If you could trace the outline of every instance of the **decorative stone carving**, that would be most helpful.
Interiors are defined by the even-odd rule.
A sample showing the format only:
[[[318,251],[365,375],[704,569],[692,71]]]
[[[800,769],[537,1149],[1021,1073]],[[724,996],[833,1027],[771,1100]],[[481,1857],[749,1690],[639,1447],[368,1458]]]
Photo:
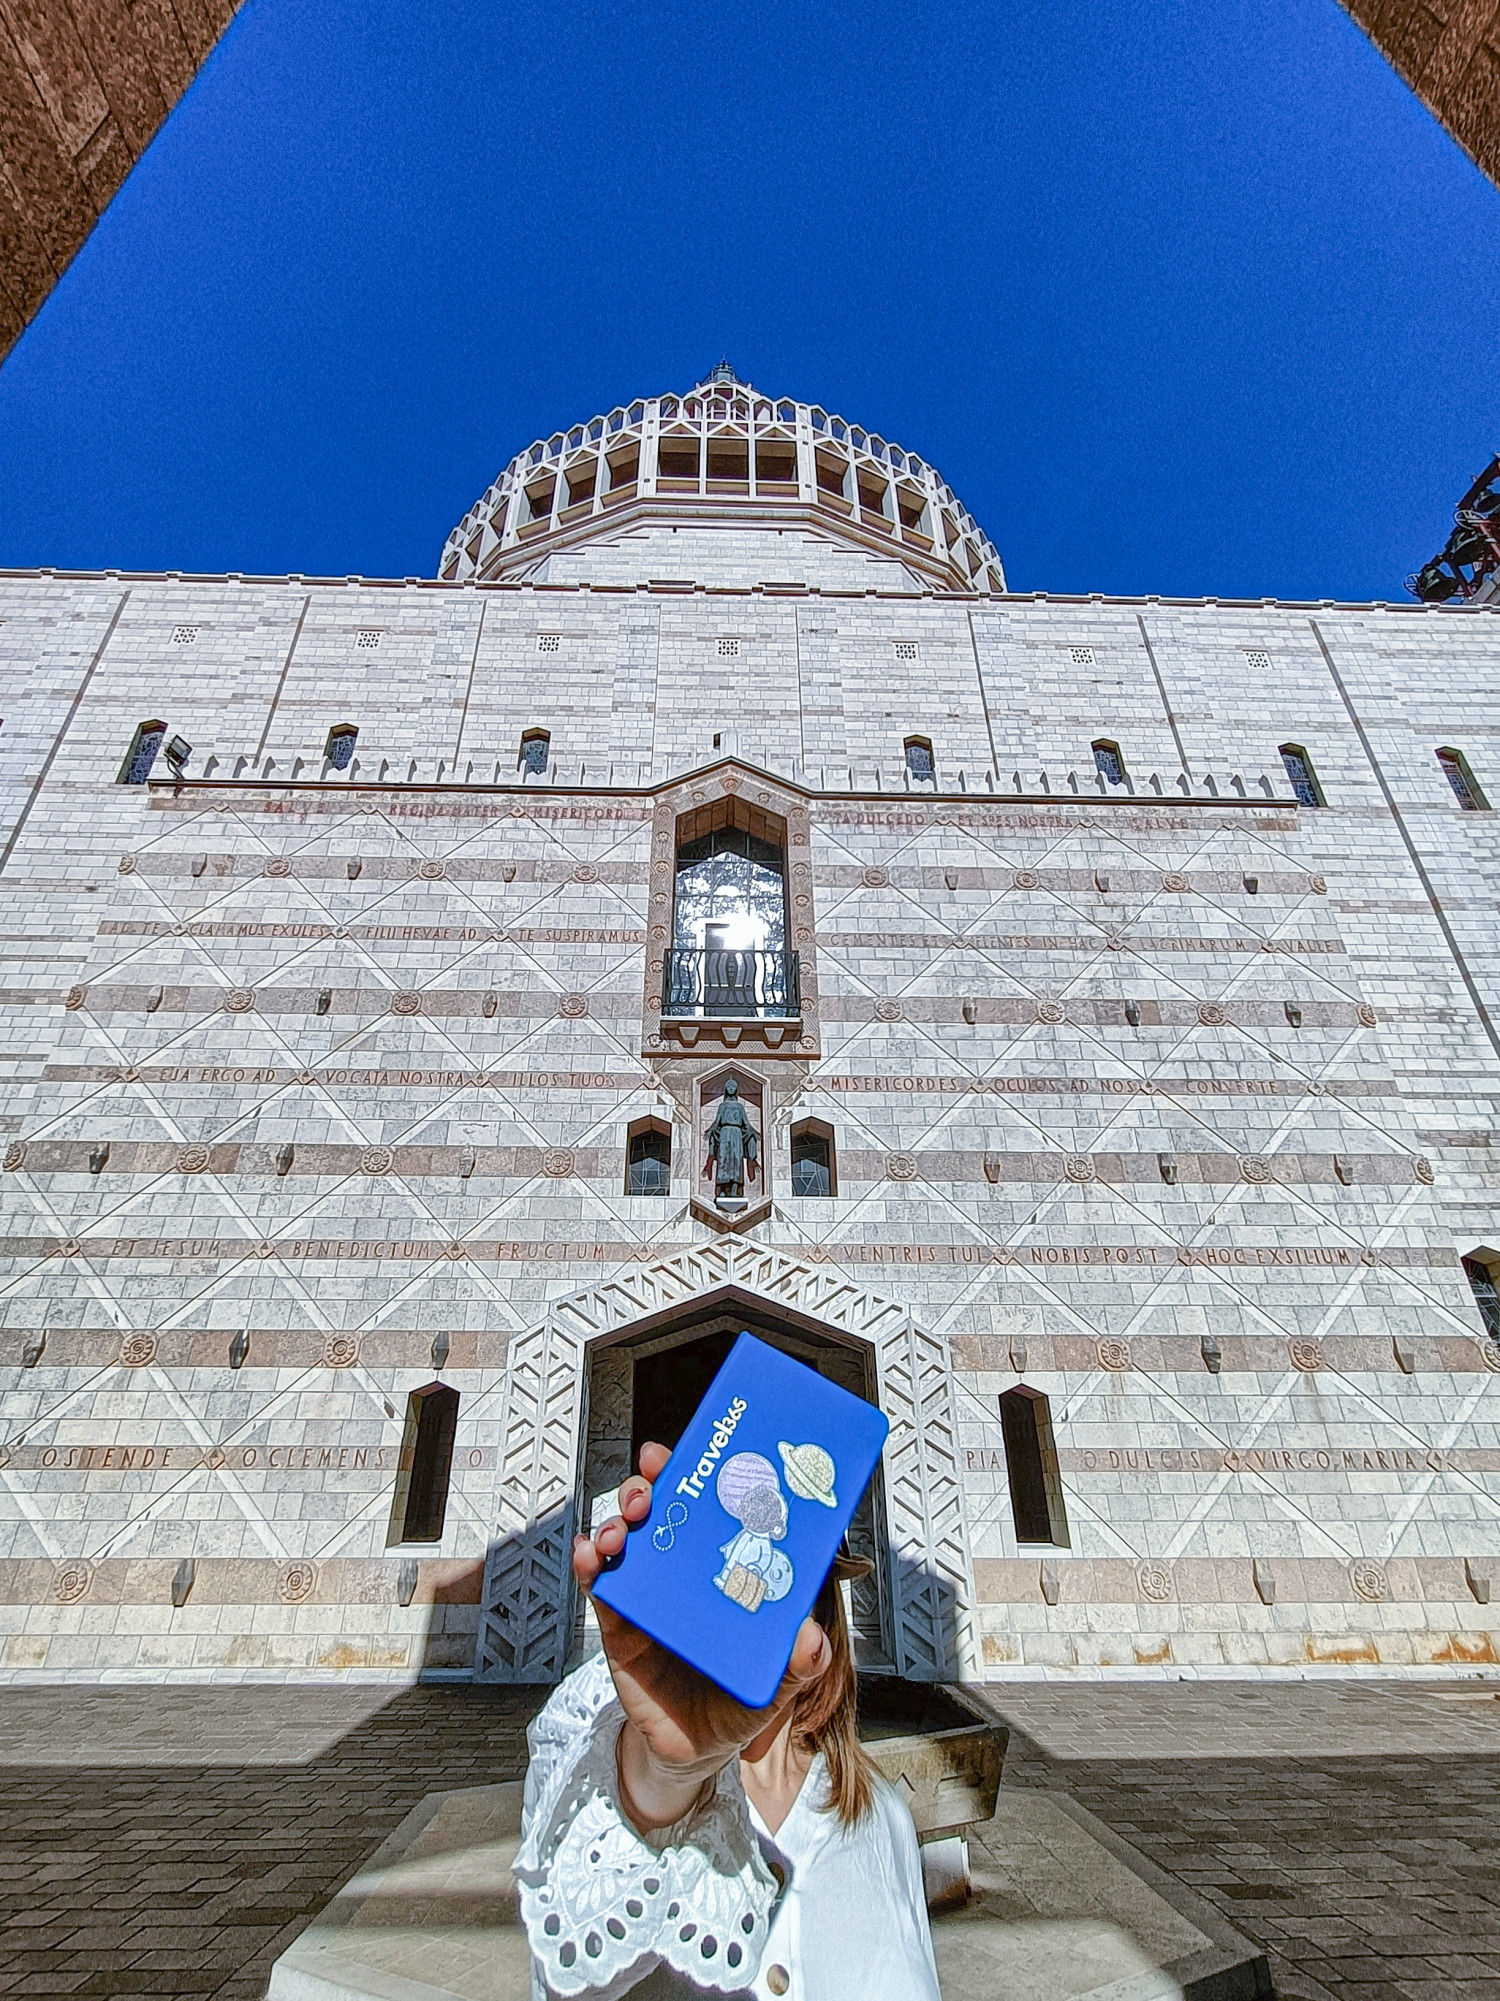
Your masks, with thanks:
[[[443,881],[447,874],[446,864],[440,860],[425,860],[419,866],[417,872],[419,879],[429,881]]]
[[[141,1082],[142,1072],[139,1066],[130,1065],[122,1068],[118,1074],[120,1082],[133,1084]]]
[[[1141,1597],[1149,1602],[1156,1603],[1170,1602],[1176,1594],[1171,1568],[1166,1564],[1147,1560],[1137,1566],[1137,1583]]]
[[[1204,1026],[1224,1026],[1228,1018],[1224,1006],[1214,1003],[1205,1003],[1198,1006],[1197,1015],[1199,1023]]]
[[[1111,1372],[1120,1373],[1128,1372],[1133,1367],[1129,1342],[1121,1337],[1107,1337],[1100,1338],[1096,1344],[1097,1357],[1101,1367]]]
[[[571,1019],[579,1019],[587,1017],[590,1011],[588,997],[582,993],[572,992],[563,996],[558,1007],[559,1015]]]
[[[988,1181],[993,1184],[998,1183],[1003,1172],[1003,1155],[998,1152],[988,1151],[983,1154],[983,1170]]]
[[[1327,888],[1326,880],[1322,874],[1311,874],[1308,878],[1308,887],[1312,893],[1321,895],[1326,894]]]
[[[127,876],[133,874],[137,871],[137,858],[132,854],[126,854],[121,856],[117,865],[117,873],[122,876]]]
[[[902,1020],[903,1014],[901,1003],[897,1000],[886,999],[877,1002],[874,1010],[876,1019],[890,1023]]]
[[[1266,1157],[1257,1155],[1245,1155],[1240,1158],[1239,1169],[1241,1177],[1245,1182],[1258,1185],[1269,1183],[1272,1179],[1271,1163]]]
[[[1500,1342],[1487,1338],[1479,1341],[1478,1345],[1484,1366],[1494,1372],[1500,1373]]]
[[[265,864],[265,875],[272,877],[286,877],[292,874],[292,865],[290,860],[284,857],[274,857]]]
[[[965,997],[961,1004],[962,1018],[967,1025],[974,1025],[977,1020],[978,1008],[977,1001],[971,997]]]
[[[1040,876],[1037,871],[1027,868],[1016,870],[1013,880],[1013,885],[1016,889],[1026,891],[1037,889],[1040,885]]]
[[[390,1172],[394,1163],[394,1151],[388,1146],[375,1146],[364,1149],[360,1161],[360,1172],[370,1176],[381,1176]]]
[[[888,871],[884,867],[872,866],[864,869],[861,879],[863,886],[870,888],[882,888],[888,886],[890,879]]]
[[[64,1000],[64,1006],[70,1011],[79,1011],[85,1004],[88,991],[87,985],[81,984],[75,984],[69,988]]]
[[[549,1149],[544,1153],[542,1163],[542,1173],[546,1178],[559,1180],[571,1178],[575,1172],[575,1155],[567,1149]]]
[[[893,1181],[904,1182],[915,1179],[918,1171],[918,1164],[914,1155],[902,1151],[887,1155],[885,1166],[887,1178]]]
[[[139,1368],[147,1366],[155,1361],[158,1350],[158,1338],[155,1332],[144,1331],[130,1334],[122,1341],[119,1360],[122,1366],[129,1368]]]
[[[324,1344],[324,1362],[327,1367],[338,1369],[348,1368],[357,1363],[359,1356],[359,1338],[353,1334],[329,1335]]]
[[[1061,1024],[1066,1018],[1066,1009],[1062,1003],[1054,1000],[1042,1000],[1036,1006],[1036,1019],[1040,1022],[1050,1024]]]
[[[274,1240],[267,1239],[258,1241],[252,1248],[252,1255],[265,1261],[276,1255],[276,1244]]]
[[[1288,1341],[1288,1354],[1292,1366],[1300,1371],[1310,1373],[1320,1370],[1325,1365],[1321,1341],[1310,1337],[1297,1337]]]
[[[302,1603],[310,1597],[315,1589],[317,1573],[315,1565],[307,1560],[285,1565],[278,1580],[278,1595],[283,1602],[290,1604]]]
[[[251,1011],[255,1004],[255,995],[253,989],[236,987],[229,990],[224,997],[223,1010],[234,1015]]]
[[[1427,1185],[1435,1185],[1435,1174],[1431,1161],[1424,1157],[1418,1156],[1413,1158],[1413,1171],[1417,1181]]]
[[[1357,1006],[1356,1012],[1359,1025],[1366,1027],[1375,1027],[1378,1023],[1378,1017],[1375,1009],[1368,1004],[1362,1003]]]
[[[895,1668],[910,1679],[946,1681],[977,1670],[971,1574],[951,1370],[946,1343],[916,1325],[902,1304],[862,1289],[840,1269],[814,1269],[771,1247],[725,1234],[696,1249],[554,1302],[542,1322],[508,1342],[497,1433],[496,1514],[482,1586],[476,1676],[513,1683],[556,1680],[563,1672],[575,1618],[570,1556],[583,1417],[586,1344],[713,1295],[744,1297],[808,1317],[873,1351],[880,1405],[892,1421],[883,1464],[889,1594]]]
[[[1077,1153],[1067,1155],[1064,1164],[1064,1170],[1067,1180],[1076,1183],[1085,1183],[1093,1181],[1095,1177],[1095,1166],[1091,1156]]]
[[[87,1595],[91,1587],[93,1572],[88,1562],[79,1559],[60,1563],[54,1573],[52,1583],[52,1596],[55,1602],[66,1605],[77,1603]]]
[[[575,882],[583,884],[591,884],[599,881],[599,871],[596,865],[590,862],[583,861],[576,864],[572,872],[572,877]]]
[[[1356,1594],[1365,1601],[1375,1603],[1385,1600],[1390,1596],[1388,1577],[1383,1564],[1371,1559],[1359,1559],[1350,1564],[1350,1580]]]
[[[1175,871],[1165,872],[1162,878],[1162,889],[1169,892],[1181,892],[1188,889],[1188,879],[1185,874]]]
[[[422,1005],[422,996],[415,990],[400,990],[394,996],[391,1003],[391,1012],[396,1015],[406,1017],[414,1016],[420,1013]]]
[[[27,1150],[25,1141],[13,1141],[7,1147],[4,1158],[4,1170],[8,1172],[18,1171],[24,1166]]]

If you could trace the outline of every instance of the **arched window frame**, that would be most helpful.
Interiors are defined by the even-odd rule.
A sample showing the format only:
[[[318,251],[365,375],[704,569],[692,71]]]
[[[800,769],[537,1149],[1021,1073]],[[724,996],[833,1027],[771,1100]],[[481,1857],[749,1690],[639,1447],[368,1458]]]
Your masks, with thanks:
[[[927,736],[913,734],[904,739],[903,749],[906,780],[908,784],[936,785],[937,779],[935,754],[932,742]]]
[[[1490,803],[1474,775],[1466,757],[1455,747],[1447,746],[1436,749],[1435,756],[1453,792],[1459,808],[1465,811],[1489,811]]]
[[[789,1139],[789,1187],[793,1195],[815,1200],[836,1199],[838,1194],[836,1145],[834,1129],[823,1120],[811,1117],[797,1121],[792,1127]],[[824,1158],[828,1180],[828,1187],[823,1191],[798,1190],[796,1177],[799,1160],[799,1142],[816,1141],[825,1149]]]
[[[518,753],[518,770],[527,775],[544,776],[550,767],[551,732],[541,728],[531,728],[522,732]]]
[[[1278,746],[1278,752],[1295,796],[1299,804],[1314,809],[1323,809],[1326,805],[1326,798],[1311,757],[1303,745],[1289,742]],[[1300,773],[1294,766],[1301,764]]]
[[[1044,1393],[1020,1383],[998,1398],[1013,1524],[1017,1545],[1071,1546],[1048,1397]]]
[[[1119,743],[1111,739],[1097,739],[1090,745],[1096,770],[1099,775],[1107,784],[1125,786],[1129,783],[1128,769]]]
[[[117,777],[117,783],[127,785],[144,785],[166,740],[168,725],[162,720],[146,720],[137,726]]]
[[[333,769],[341,771],[347,770],[353,761],[358,735],[358,727],[351,724],[339,724],[331,727],[326,738],[324,756]]]
[[[457,1390],[436,1380],[409,1394],[386,1546],[405,1544],[435,1545],[441,1542],[446,1519],[460,1399]]]
[[[661,1196],[671,1192],[672,1155],[672,1128],[668,1122],[658,1117],[648,1116],[633,1121],[627,1129],[625,1156],[624,1193],[628,1196]],[[664,1169],[659,1188],[636,1187],[634,1169],[648,1160]],[[658,1152],[649,1152],[643,1143],[653,1139],[665,1143],[665,1158]]]
[[[1482,1244],[1462,1258],[1462,1267],[1474,1299],[1474,1303],[1487,1337],[1500,1344],[1500,1253]]]

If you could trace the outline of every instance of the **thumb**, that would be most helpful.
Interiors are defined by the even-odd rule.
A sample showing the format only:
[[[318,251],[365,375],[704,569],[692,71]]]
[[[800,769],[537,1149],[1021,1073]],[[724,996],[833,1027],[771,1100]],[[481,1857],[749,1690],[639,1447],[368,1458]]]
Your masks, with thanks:
[[[790,1660],[773,1705],[778,1710],[791,1700],[804,1688],[815,1682],[827,1671],[832,1661],[832,1650],[827,1633],[810,1615],[804,1620],[799,1628]]]

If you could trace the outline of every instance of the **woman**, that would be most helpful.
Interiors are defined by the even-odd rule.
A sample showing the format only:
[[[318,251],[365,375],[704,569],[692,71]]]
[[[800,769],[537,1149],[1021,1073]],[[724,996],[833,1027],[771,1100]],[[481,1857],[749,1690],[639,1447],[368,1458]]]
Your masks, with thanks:
[[[534,1995],[636,1996],[641,2001],[703,1993],[798,2001],[940,2001],[925,1907],[918,1845],[909,1811],[875,1770],[856,1739],[855,1674],[838,1579],[866,1567],[841,1558],[825,1581],[812,1617],[804,1621],[776,1701],[766,1710],[748,1710],[601,1603],[596,1605],[605,1652],[564,1681],[531,1727],[523,1838],[514,1866],[533,1959]],[[640,1454],[640,1474],[619,1489],[620,1515],[573,1545],[573,1572],[586,1592],[650,1511],[651,1487],[670,1457],[665,1447],[648,1443]]]

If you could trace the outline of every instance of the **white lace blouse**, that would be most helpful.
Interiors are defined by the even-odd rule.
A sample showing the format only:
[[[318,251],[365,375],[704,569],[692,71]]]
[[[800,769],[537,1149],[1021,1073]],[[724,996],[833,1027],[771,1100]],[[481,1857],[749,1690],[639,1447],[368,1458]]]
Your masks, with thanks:
[[[744,1793],[735,1759],[719,1773],[711,1796],[675,1825],[643,1837],[624,1815],[617,1796],[616,1740],[624,1718],[602,1655],[567,1678],[531,1725],[522,1837],[514,1866],[533,1962],[533,1995],[652,2001],[704,1993],[773,2001],[940,2001],[929,1933],[917,1839],[908,1810],[889,1786],[878,1784],[873,1811],[852,1830],[821,1808],[827,1781],[822,1758],[814,1759],[795,1804],[772,1837]]]

